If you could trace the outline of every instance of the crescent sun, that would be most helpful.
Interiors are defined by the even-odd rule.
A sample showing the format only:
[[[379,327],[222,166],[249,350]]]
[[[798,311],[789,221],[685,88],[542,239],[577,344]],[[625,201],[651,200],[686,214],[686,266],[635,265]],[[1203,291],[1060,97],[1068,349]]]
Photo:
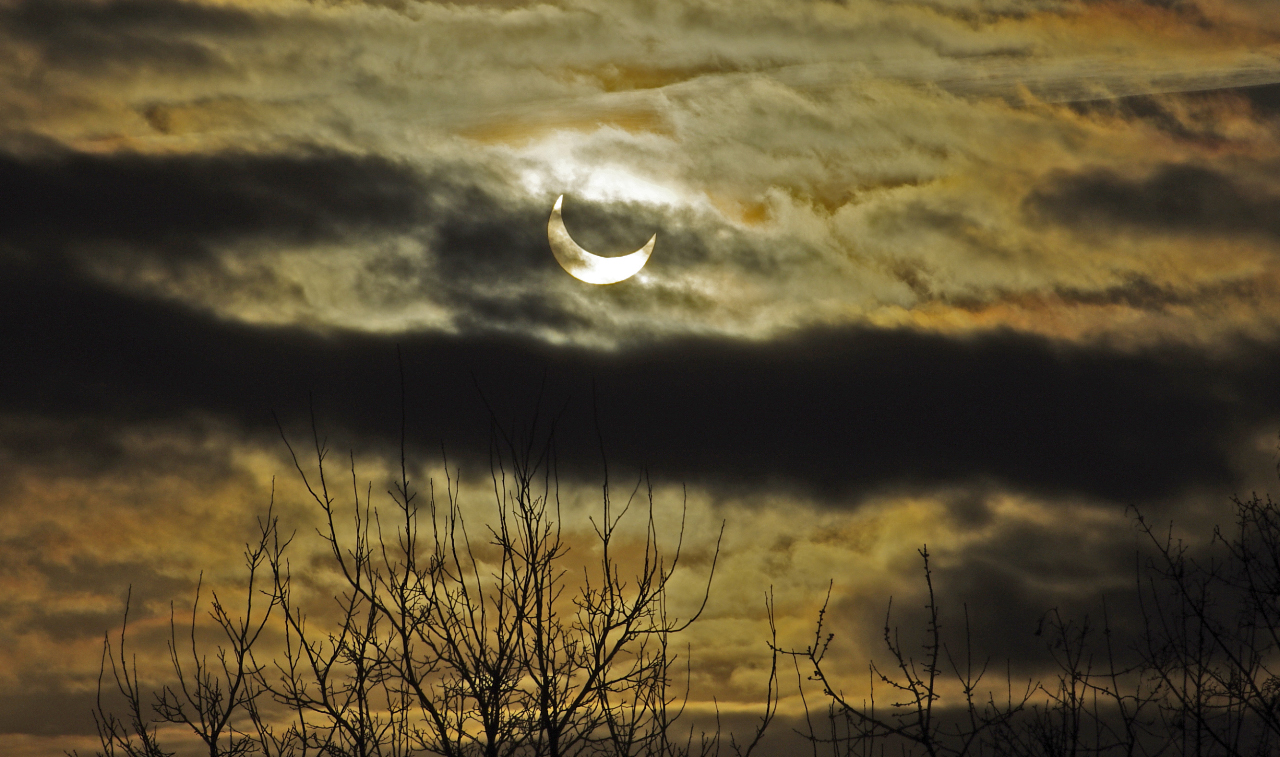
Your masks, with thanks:
[[[596,255],[580,247],[570,236],[564,224],[561,211],[563,194],[555,202],[548,224],[548,237],[551,249],[556,259],[566,272],[586,283],[601,285],[617,283],[634,275],[642,269],[652,253],[656,240],[656,232],[642,248],[632,253],[616,257],[604,257]]]

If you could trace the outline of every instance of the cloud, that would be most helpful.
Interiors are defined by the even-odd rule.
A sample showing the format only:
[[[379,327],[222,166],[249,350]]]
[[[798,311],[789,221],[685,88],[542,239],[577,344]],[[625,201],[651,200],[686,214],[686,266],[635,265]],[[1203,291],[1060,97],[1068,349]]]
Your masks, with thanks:
[[[230,594],[238,548],[280,472],[280,505],[302,534],[312,520],[283,457],[272,410],[296,442],[307,436],[309,397],[336,453],[355,448],[361,475],[382,482],[400,437],[398,347],[406,366],[410,458],[434,464],[442,446],[469,477],[488,471],[489,404],[503,423],[524,423],[540,397],[544,420],[554,415],[566,513],[598,505],[600,465],[595,408],[615,482],[650,469],[665,505],[677,508],[688,482],[691,544],[730,523],[708,629],[695,639],[695,688],[747,700],[746,668],[761,650],[760,590],[778,585],[782,626],[804,641],[828,578],[854,649],[842,671],[862,670],[890,593],[904,630],[919,623],[918,544],[928,539],[954,628],[965,601],[987,650],[1033,669],[1041,640],[1031,635],[1043,609],[1092,610],[1090,592],[1130,575],[1122,502],[1180,519],[1212,510],[1205,497],[1252,485],[1280,413],[1274,394],[1280,278],[1275,258],[1278,147],[1274,8],[1269,0],[1202,3],[945,0],[817,2],[494,3],[111,0],[0,0],[0,345],[0,506],[8,597],[0,624],[18,642],[0,661],[1,704],[14,708],[0,731],[88,729],[58,713],[93,683],[96,629],[116,624],[123,587],[131,581],[162,669],[165,600],[187,600],[198,570]],[[658,249],[642,277],[615,287],[586,288],[557,269],[543,234],[552,201],[563,191],[567,225],[581,245],[604,254],[633,250],[657,231]]]
[[[80,265],[119,287],[183,301],[233,320],[377,330],[490,328],[583,344],[609,345],[639,334],[717,333],[762,338],[794,328],[833,323],[912,323],[952,329],[973,315],[949,306],[1120,286],[1160,268],[1146,249],[1126,254],[1044,234],[1019,208],[1036,177],[1083,159],[1128,174],[1114,159],[1122,145],[1143,143],[1148,162],[1184,148],[1155,141],[1142,119],[1076,115],[1023,97],[1021,87],[1118,81],[1139,92],[1152,76],[1272,71],[1213,35],[1170,56],[1168,33],[1116,17],[1111,5],[1064,11],[1054,3],[1006,3],[985,17],[974,3],[743,5],[728,13],[713,4],[674,3],[599,15],[592,4],[497,9],[414,3],[394,11],[358,5],[138,3],[57,3],[46,13],[30,2],[7,5],[28,39],[65,40],[80,30],[112,40],[170,38],[204,46],[232,66],[204,77],[152,75],[143,63],[120,64],[140,75],[107,83],[69,63],[37,66],[18,55],[9,71],[40,94],[19,98],[12,123],[82,150],[9,157],[9,179],[53,207],[66,192],[68,211],[36,207],[5,234],[78,247]],[[541,230],[552,200],[565,191],[570,229],[588,249],[626,252],[658,231],[659,247],[643,290],[583,294],[550,267]],[[1198,271],[1188,289],[1257,273],[1244,253],[1219,255],[1228,271]],[[1002,322],[1051,334],[1083,319],[1058,310]],[[665,204],[625,192],[627,181],[655,186],[670,195]],[[1109,58],[1098,50],[1098,27],[1126,55]],[[1255,128],[1249,147],[1263,153],[1274,139]],[[1186,333],[1218,316],[1198,306]],[[134,209],[171,206],[178,212],[150,218]],[[1095,319],[1137,332],[1125,318]],[[306,187],[289,183],[285,170],[305,177]]]
[[[991,480],[1019,489],[1128,501],[1163,497],[1193,486],[1231,487],[1233,441],[1240,432],[1274,421],[1277,410],[1266,381],[1277,372],[1267,343],[1244,343],[1227,358],[1177,345],[1130,350],[999,332],[965,338],[858,327],[815,329],[766,342],[720,338],[657,339],[605,352],[492,333],[379,335],[238,324],[161,301],[135,298],[81,281],[18,276],[8,272],[0,299],[11,370],[0,380],[5,413],[64,419],[86,416],[108,423],[153,421],[189,412],[207,412],[271,435],[273,407],[294,423],[313,392],[322,418],[379,445],[398,430],[397,344],[406,357],[415,440],[434,450],[442,440],[464,458],[485,460],[489,429],[476,385],[508,420],[530,413],[542,378],[548,382],[547,408],[572,400],[576,419],[561,435],[567,465],[596,476],[589,407],[594,382],[612,459],[627,469],[648,466],[661,476],[741,491],[763,486],[794,486],[838,500],[877,488]]]
[[[215,152],[208,154],[152,155],[124,150],[102,155],[41,145],[0,154],[0,254],[7,252],[13,262],[193,303],[228,317],[287,322],[301,320],[290,308],[309,308],[321,322],[346,315],[362,327],[371,320],[407,325],[399,313],[430,303],[444,314],[432,325],[495,326],[524,331],[587,333],[592,319],[549,254],[544,229],[552,198],[512,191],[512,171],[477,159],[410,163],[379,156],[305,146],[277,153]],[[608,254],[662,229],[664,269],[678,277],[682,269],[708,265],[736,248],[751,254],[754,246],[706,214],[674,211],[641,204],[574,200],[566,213],[580,241]],[[674,303],[686,310],[707,309],[712,303],[659,284],[655,298],[614,300],[634,315],[653,315]]]
[[[1058,223],[1095,231],[1116,227],[1159,233],[1177,232],[1232,236],[1259,235],[1280,241],[1280,195],[1265,186],[1257,186],[1221,169],[1191,164],[1165,164],[1157,167],[1145,177],[1136,180],[1102,168],[1084,172],[1052,174],[1029,194],[1026,202],[1028,209]]]
[[[415,221],[422,182],[412,169],[378,156],[363,156],[319,150],[310,153],[272,155],[230,154],[165,156],[128,153],[97,155],[65,151],[39,155],[0,154],[0,246],[43,251],[88,245],[95,255],[108,246],[155,252],[176,259],[200,257],[210,245],[248,237],[265,237],[277,242],[309,243],[375,229],[403,228]]]
[[[28,690],[0,695],[0,734],[28,734],[49,736],[90,735],[95,734],[90,714],[95,704],[94,693],[57,691],[49,692]]]
[[[1123,642],[1117,645],[1118,662],[1123,667],[1142,624],[1134,593],[1134,556],[1140,547],[1127,516],[1118,510],[1092,512],[1067,505],[1040,507],[1057,511],[1040,522],[1006,511],[988,539],[969,545],[960,553],[944,557],[935,579],[939,594],[946,601],[952,633],[963,627],[960,612],[966,605],[974,638],[982,640],[979,658],[1008,659],[1026,675],[1036,675],[1054,634],[1045,635],[1049,611],[1056,610],[1062,618],[1080,622],[1089,617],[1096,634],[1102,627],[1103,601],[1107,602],[1108,620]],[[907,612],[918,623],[920,614]]]
[[[1259,115],[1272,119],[1280,117],[1280,85],[1270,85],[1246,88],[1241,90],[1241,94],[1245,96]]]
[[[239,8],[173,0],[110,0],[106,2],[88,2],[84,0],[19,0],[0,6],[0,32],[14,43],[34,45],[47,65],[73,68],[85,73],[98,73],[105,67],[118,69],[139,66],[177,68],[185,71],[227,67],[228,63],[211,42],[216,39],[257,34],[262,25],[255,15]]]

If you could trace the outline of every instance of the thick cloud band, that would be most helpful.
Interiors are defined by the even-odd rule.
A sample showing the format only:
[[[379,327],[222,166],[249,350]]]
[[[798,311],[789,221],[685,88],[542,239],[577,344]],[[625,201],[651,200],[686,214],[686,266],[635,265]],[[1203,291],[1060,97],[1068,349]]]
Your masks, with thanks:
[[[1270,378],[1280,373],[1269,344],[1247,345],[1232,359],[1213,358],[1187,347],[1150,348],[1134,352],[1000,332],[970,339],[861,328],[815,330],[767,343],[710,338],[658,341],[606,353],[498,335],[377,335],[249,326],[58,277],[21,278],[11,271],[0,285],[0,313],[9,368],[0,379],[5,412],[73,418],[87,415],[108,423],[159,419],[190,411],[211,412],[270,433],[272,409],[300,422],[310,393],[317,398],[322,417],[374,443],[398,435],[399,401],[396,348],[405,356],[414,439],[432,450],[443,440],[453,455],[484,460],[489,439],[482,394],[507,422],[531,414],[540,386],[545,386],[544,409],[568,408],[559,445],[566,467],[589,473],[598,459],[591,417],[593,385],[612,463],[648,467],[660,476],[741,488],[781,482],[835,498],[883,486],[990,480],[1029,490],[1131,500],[1167,495],[1189,486],[1231,484],[1230,448],[1240,431],[1272,420],[1277,409]]]

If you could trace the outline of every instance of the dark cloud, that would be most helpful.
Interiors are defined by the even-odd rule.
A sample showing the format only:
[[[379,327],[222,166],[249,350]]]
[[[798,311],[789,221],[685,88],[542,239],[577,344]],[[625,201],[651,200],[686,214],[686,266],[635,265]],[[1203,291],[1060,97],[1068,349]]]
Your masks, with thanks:
[[[452,169],[444,168],[435,171],[430,179],[431,194],[426,201],[429,205],[430,235],[443,281],[449,282],[459,296],[472,289],[472,285],[543,266],[547,259],[546,218],[550,211],[551,199],[544,207],[504,199],[498,192],[482,186],[483,179],[474,169],[458,166]]]
[[[634,459],[674,445],[665,462],[680,477],[696,477],[700,470],[717,471],[723,481],[752,487],[772,476],[801,481],[827,493],[890,484],[919,485],[988,478],[1026,489],[1066,491],[1119,499],[1160,495],[1193,481],[1225,484],[1230,476],[1222,450],[1233,430],[1233,410],[1216,394],[1220,367],[1180,350],[1130,354],[1003,333],[965,340],[900,331],[838,329],[801,334],[768,346],[707,340],[665,345],[626,355],[602,382],[619,417]],[[631,397],[653,397],[652,406],[638,407]]]
[[[376,280],[398,282],[391,293],[358,278],[351,290],[375,305],[387,297],[424,297],[451,309],[459,326],[503,324],[517,329],[550,328],[562,333],[581,333],[592,326],[551,287],[531,289],[528,282],[551,273],[560,274],[548,252],[544,225],[554,198],[513,197],[506,189],[511,179],[475,165],[456,162],[417,167],[379,157],[302,147],[288,153],[260,154],[229,152],[200,155],[88,154],[30,140],[0,152],[0,252],[35,267],[64,266],[66,275],[83,276],[87,270],[128,270],[148,261],[174,272],[193,265],[218,270],[207,286],[253,288],[266,297],[297,297],[293,282],[278,277],[269,262],[259,265],[249,241],[310,247],[309,256],[323,256],[347,246],[360,246],[362,269]],[[665,266],[675,269],[705,261],[711,254],[698,234],[699,218],[635,205],[573,201],[568,216],[581,243],[606,254],[631,251],[661,227]],[[388,235],[405,235],[421,242],[414,252],[377,246]],[[606,293],[626,305],[627,289]],[[707,307],[685,295],[684,309]],[[236,257],[228,268],[225,253]]]
[[[1211,90],[1207,92],[1168,94],[1142,95],[1071,102],[1065,106],[1082,115],[1140,122],[1179,139],[1211,146],[1225,142],[1224,125],[1212,110],[1212,100],[1221,101],[1225,93],[1231,93],[1235,90]],[[1197,114],[1200,118],[1189,118],[1188,110],[1210,112]]]
[[[1202,6],[1201,0],[1134,0],[1134,5],[1142,5],[1168,12],[1174,16],[1180,17],[1182,22],[1205,28],[1209,28],[1217,25],[1215,21],[1205,10]],[[1110,5],[1113,0],[1083,0],[1087,5]]]
[[[984,296],[947,297],[945,302],[954,307],[974,312],[990,307],[993,302],[1026,308],[1044,308],[1059,304],[1090,306],[1116,306],[1148,312],[1165,312],[1182,307],[1202,305],[1206,303],[1224,304],[1231,302],[1257,303],[1268,296],[1266,285],[1253,278],[1242,278],[1178,287],[1155,281],[1145,276],[1133,275],[1124,277],[1124,282],[1098,289],[1058,286],[1047,292],[1024,292],[995,289]],[[903,267],[895,271],[904,282],[911,284],[917,274],[912,269]],[[933,296],[927,286],[921,285],[919,295],[922,299]]]
[[[399,414],[396,344],[406,356],[414,444],[430,452],[443,442],[460,458],[486,461],[489,436],[481,391],[504,419],[526,417],[546,380],[545,408],[570,407],[559,442],[567,471],[593,479],[598,475],[590,409],[593,383],[612,461],[628,471],[647,464],[659,476],[745,491],[772,485],[792,486],[835,499],[886,486],[925,486],[960,481],[991,481],[1030,491],[1063,492],[1120,500],[1156,498],[1194,486],[1230,487],[1232,449],[1241,432],[1276,420],[1273,383],[1280,370],[1271,344],[1245,345],[1235,360],[1213,358],[1187,347],[1157,347],[1131,352],[1001,332],[966,338],[850,327],[803,332],[767,343],[707,337],[650,342],[603,352],[499,335],[379,335],[254,327],[195,313],[174,304],[133,298],[74,279],[22,269],[0,276],[0,319],[8,369],[0,375],[0,396],[5,414],[118,423],[152,422],[191,412],[214,413],[250,433],[272,433],[271,409],[300,424],[311,392],[323,420],[358,435],[354,443],[375,445],[396,437]]]
[[[334,240],[369,232],[416,231],[431,241],[446,279],[490,281],[497,275],[544,266],[547,259],[546,218],[554,198],[510,200],[498,187],[506,182],[473,165],[443,164],[422,170],[381,157],[302,147],[292,153],[234,153],[151,155],[128,152],[97,154],[75,152],[36,142],[0,155],[0,244],[15,248],[59,249],[71,244],[132,248],[153,249],[176,258],[198,253],[207,243],[257,237],[300,243]],[[576,200],[567,212],[581,241],[608,254],[630,251],[649,237],[662,220],[654,210],[627,203],[617,207]],[[672,248],[684,262],[707,256],[686,219],[676,219]]]
[[[61,611],[39,608],[17,624],[19,632],[29,633],[36,632],[54,641],[63,642],[86,638],[100,638],[104,631],[120,624],[122,616],[121,611]],[[11,608],[5,608],[7,615]],[[184,585],[182,590],[189,590]]]
[[[1054,294],[1064,302],[1086,305],[1113,305],[1145,311],[1162,311],[1174,307],[1191,305],[1208,301],[1221,302],[1233,300],[1255,300],[1263,296],[1262,286],[1255,279],[1231,280],[1200,285],[1193,288],[1181,289],[1161,284],[1141,276],[1131,276],[1123,283],[1096,290],[1062,287],[1055,289]]]
[[[489,430],[476,384],[511,419],[528,413],[545,375],[549,408],[573,399],[560,442],[570,469],[586,475],[595,457],[589,407],[594,382],[613,457],[624,466],[650,465],[661,476],[744,490],[780,483],[836,500],[885,486],[924,486],[976,479],[1031,490],[1126,500],[1164,496],[1190,486],[1231,484],[1231,448],[1240,431],[1275,419],[1268,383],[1279,371],[1264,344],[1235,364],[1177,346],[1131,352],[1001,332],[966,339],[855,327],[810,330],[765,343],[708,337],[647,341],[606,353],[486,332],[484,323],[520,324],[586,332],[593,326],[548,293],[507,294],[486,285],[552,271],[541,230],[547,208],[531,200],[506,199],[496,178],[464,165],[420,170],[380,158],[316,150],[286,155],[221,154],[198,156],[91,155],[49,150],[0,155],[0,249],[21,253],[0,271],[0,331],[11,368],[0,377],[0,401],[8,418],[43,418],[63,429],[98,423],[152,422],[211,412],[250,432],[269,431],[272,407],[295,419],[314,390],[324,417],[376,445],[398,427],[397,342],[406,356],[418,428],[414,440],[433,450],[441,440],[464,456],[485,460]],[[385,335],[249,326],[198,313],[175,303],[137,298],[97,285],[62,254],[107,256],[140,249],[176,262],[199,257],[210,243],[256,238],[307,243],[383,232],[406,232],[427,239],[440,286],[428,294],[455,307],[463,335]],[[1170,186],[1198,185],[1197,201],[1167,212],[1224,229],[1259,213],[1218,199],[1231,180],[1202,168],[1169,167],[1145,181],[1137,200],[1124,194],[1124,179],[1105,173],[1059,177],[1027,202],[1042,212],[1119,215],[1131,223],[1158,223]],[[659,226],[659,217],[575,202],[574,232],[591,245],[633,244]],[[60,460],[74,459],[77,442],[94,449],[86,461],[116,458],[111,433],[67,432],[9,454],[28,457],[48,446]],[[1170,295],[1138,282],[1105,298],[1167,301]],[[607,303],[636,297],[635,285],[625,284],[592,292]]]
[[[966,556],[947,570],[938,570],[935,557],[932,575],[943,640],[959,656],[969,647],[979,668],[984,660],[991,661],[994,674],[1002,679],[1008,669],[1020,677],[1042,674],[1047,639],[1037,633],[1048,609],[1058,606],[1064,617],[1077,618],[1096,612],[1097,595],[1092,593],[1085,599],[1068,591],[1052,591],[1036,585],[1037,575],[1015,559],[1037,548],[1054,548],[1037,537],[1013,556],[1016,562],[992,562],[982,555]],[[924,572],[917,560],[912,585],[893,596],[847,598],[834,608],[837,617],[846,619],[841,625],[842,637],[850,629],[859,629],[856,644],[882,664],[891,663],[884,642],[883,630],[886,619],[906,652],[919,658],[926,641],[929,618]],[[966,612],[972,641],[967,646],[965,635]],[[1061,587],[1067,582],[1058,577],[1053,585]]]
[[[1240,141],[1237,126],[1242,115],[1248,113],[1259,126],[1280,117],[1280,83],[1250,86],[1218,88],[1197,91],[1134,95],[1121,97],[1084,100],[1066,103],[1065,107],[1085,116],[1141,122],[1144,126],[1156,129],[1182,142],[1213,151],[1222,149]]]
[[[1056,610],[1060,618],[1080,624],[1088,621],[1097,633],[1105,622],[1120,635],[1116,654],[1127,656],[1143,623],[1136,603],[1135,554],[1139,545],[1134,531],[1118,525],[1095,529],[1023,524],[1003,528],[999,537],[970,550],[944,568],[935,570],[934,581],[945,607],[952,636],[963,627],[963,609],[968,608],[972,637],[979,640],[982,657],[1011,661],[1014,667],[1032,675],[1045,663],[1045,647],[1054,641],[1050,611]],[[920,623],[924,618],[907,608],[904,618]],[[1105,600],[1107,615],[1102,617]]]
[[[1272,84],[1246,88],[1238,90],[1240,94],[1247,98],[1256,114],[1265,118],[1274,119],[1280,116],[1280,84]]]
[[[97,73],[114,64],[133,66],[147,65],[184,70],[226,66],[226,60],[210,42],[221,37],[242,37],[256,33],[263,22],[253,14],[237,8],[171,0],[116,0],[109,2],[94,2],[86,0],[21,0],[0,6],[0,33],[17,42],[36,45],[46,64]]]
[[[282,241],[310,242],[339,237],[360,230],[406,228],[418,218],[422,179],[414,170],[382,158],[321,151],[291,155],[226,154],[173,156],[124,153],[101,155],[68,152],[34,155],[0,154],[0,249],[59,251],[73,245],[152,251],[170,258],[187,259],[204,254],[206,244],[248,237],[267,237]]]
[[[1133,663],[1144,625],[1137,594],[1139,565],[1145,566],[1150,551],[1136,530],[1119,521],[1106,520],[1086,527],[1048,501],[1049,519],[1006,517],[987,523],[987,534],[956,551],[939,550],[929,545],[931,580],[938,608],[943,640],[958,657],[971,650],[977,669],[986,659],[991,665],[992,685],[1002,688],[1007,670],[1023,681],[1045,676],[1049,648],[1062,640],[1056,622],[1070,622],[1076,632],[1089,627],[1088,641],[1098,664],[1106,665],[1104,627],[1112,631],[1113,654],[1119,669]],[[907,652],[918,656],[928,633],[929,614],[926,605],[928,588],[922,559],[916,558],[897,567],[897,574],[911,579],[893,595],[889,623]],[[884,661],[883,622],[890,596],[846,596],[834,608],[845,629],[858,628],[858,645]],[[1207,532],[1192,540],[1197,551],[1209,536]],[[878,601],[880,614],[868,619],[868,603],[874,609]],[[1143,574],[1164,585],[1157,575],[1143,568]],[[963,495],[970,507],[981,495]]]
[[[0,693],[0,734],[28,734],[41,736],[96,735],[91,713],[96,701],[96,692],[39,691],[26,690],[13,693]],[[116,712],[124,711],[122,698],[109,696],[113,692],[108,692],[105,702],[116,705]]]
[[[1142,179],[1131,178],[1108,169],[1096,169],[1080,173],[1054,173],[1028,195],[1025,205],[1032,213],[1061,224],[1102,231],[1119,226],[1150,232],[1202,233],[1233,236],[1261,235],[1280,240],[1280,197],[1267,189],[1251,186],[1218,169],[1190,164],[1164,164]]]

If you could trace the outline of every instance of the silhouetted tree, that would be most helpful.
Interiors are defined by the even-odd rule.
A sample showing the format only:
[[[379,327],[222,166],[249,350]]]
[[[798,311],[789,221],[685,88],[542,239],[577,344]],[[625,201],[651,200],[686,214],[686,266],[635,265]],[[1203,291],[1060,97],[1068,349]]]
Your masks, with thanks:
[[[857,703],[841,692],[823,663],[835,635],[827,630],[826,607],[820,613],[813,643],[803,649],[784,651],[797,661],[797,676],[803,694],[805,680],[818,684],[826,713],[820,718],[806,700],[809,741],[837,756],[885,753],[940,755],[990,754],[1005,757],[1082,757],[1086,755],[1177,755],[1181,757],[1261,757],[1280,751],[1280,505],[1256,495],[1249,499],[1233,498],[1235,521],[1233,529],[1215,528],[1208,549],[1194,551],[1167,530],[1159,533],[1143,515],[1133,510],[1134,523],[1150,551],[1140,563],[1133,597],[1142,611],[1143,629],[1134,639],[1117,641],[1104,600],[1100,636],[1088,617],[1072,620],[1051,609],[1043,617],[1037,634],[1046,638],[1045,680],[1030,684],[1016,697],[1010,673],[1002,686],[981,687],[988,665],[973,663],[966,607],[962,655],[943,639],[927,550],[921,549],[928,600],[920,658],[907,651],[887,614],[883,637],[894,667],[887,671],[871,663],[869,698]],[[877,688],[890,691],[888,706],[876,700]],[[995,690],[1007,692],[1003,702],[997,703]],[[960,692],[944,700],[943,689]],[[800,675],[800,663],[810,669],[808,676]]]
[[[1273,755],[1280,749],[1280,602],[1280,506],[1256,495],[1249,499],[1233,498],[1235,521],[1233,529],[1214,528],[1211,550],[1198,557],[1169,530],[1160,535],[1142,514],[1135,515],[1140,530],[1155,549],[1142,594],[1145,631],[1141,650],[1147,671],[1161,683],[1160,711],[1174,749],[1185,755]]]
[[[105,643],[103,671],[109,669],[130,713],[124,721],[111,715],[100,699],[95,713],[104,757],[162,757],[155,724],[183,725],[197,735],[212,757],[260,753],[269,757],[441,755],[445,757],[567,757],[571,755],[682,757],[730,752],[743,757],[755,748],[777,710],[776,664],[772,669],[764,712],[752,736],[742,743],[713,731],[694,738],[694,726],[677,735],[689,691],[677,685],[679,659],[670,640],[698,619],[706,605],[719,553],[718,536],[699,605],[683,618],[668,610],[668,588],[680,565],[684,528],[683,516],[673,551],[660,547],[652,490],[643,479],[618,508],[606,475],[599,517],[591,519],[598,559],[580,576],[568,573],[551,435],[538,439],[535,426],[522,440],[497,432],[490,454],[495,513],[482,536],[470,535],[458,501],[458,478],[448,473],[440,498],[431,486],[424,499],[413,487],[402,447],[399,478],[390,490],[391,508],[374,507],[371,483],[362,493],[352,455],[348,468],[351,503],[341,510],[326,464],[329,452],[313,422],[314,464],[309,470],[285,439],[299,474],[323,517],[320,532],[343,587],[336,595],[337,621],[317,629],[295,592],[288,545],[272,512],[259,522],[259,541],[246,548],[249,599],[244,616],[233,619],[215,593],[210,614],[223,637],[210,664],[196,643],[197,616],[193,610],[188,651],[180,655],[177,624],[171,623],[170,658],[175,683],[154,694],[149,718],[135,668],[126,667],[123,630],[118,644]],[[632,571],[617,556],[620,524],[634,507],[647,519]],[[256,646],[266,627],[279,628],[283,649],[264,663]]]
[[[884,670],[873,661],[869,665],[869,694],[861,703],[846,697],[824,664],[835,634],[827,630],[827,601],[820,610],[813,643],[802,649],[782,651],[795,661],[799,686],[804,690],[803,663],[810,671],[806,679],[817,683],[826,704],[824,722],[816,726],[806,697],[807,738],[814,746],[815,757],[821,744],[837,757],[880,754],[888,747],[903,754],[966,755],[981,751],[985,737],[1015,716],[1030,698],[1031,688],[1015,699],[1011,687],[1005,702],[999,704],[991,693],[981,688],[990,661],[975,662],[966,608],[963,647],[955,651],[943,637],[928,550],[921,549],[928,600],[925,606],[927,618],[920,658],[902,643],[899,629],[892,625],[892,599],[885,618],[882,636],[894,667]],[[942,679],[949,677],[959,684],[962,701],[959,707],[942,707]],[[888,707],[876,700],[876,685],[890,692]]]

